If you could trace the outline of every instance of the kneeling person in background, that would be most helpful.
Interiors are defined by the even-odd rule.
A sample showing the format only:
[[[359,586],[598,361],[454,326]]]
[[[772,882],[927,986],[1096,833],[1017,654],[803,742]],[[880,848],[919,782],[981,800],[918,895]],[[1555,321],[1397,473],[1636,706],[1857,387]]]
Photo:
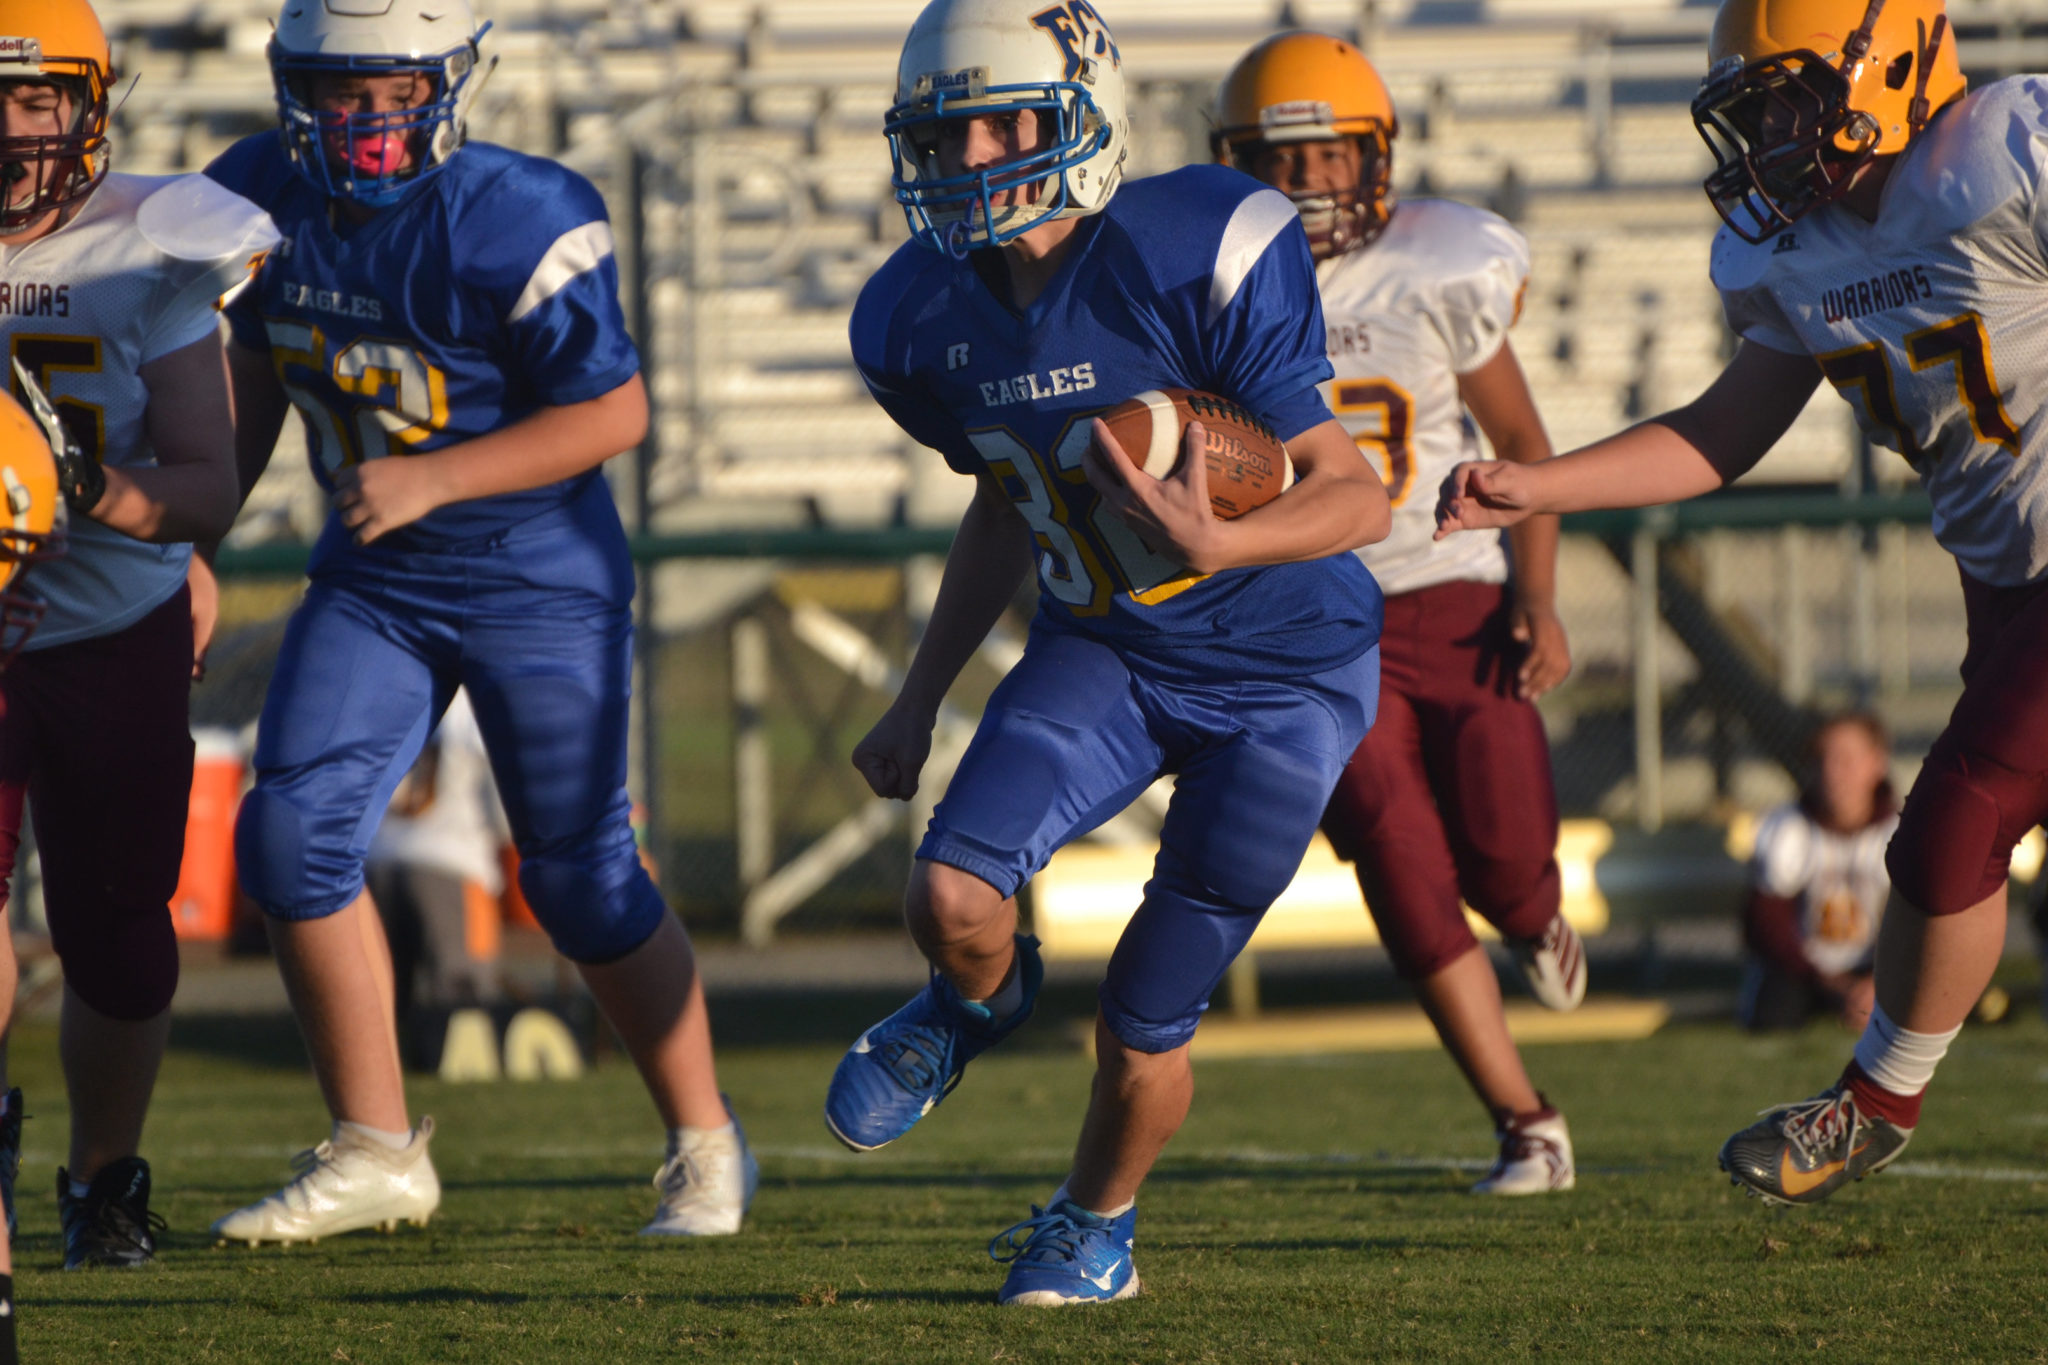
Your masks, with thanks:
[[[1802,797],[1771,812],[1759,828],[1743,915],[1744,941],[1749,953],[1737,1015],[1745,1027],[1757,1030],[1797,1028],[1818,1012],[1836,1014],[1846,1028],[1859,1032],[1867,1021],[1873,1000],[1873,963],[1878,927],[1891,886],[1883,857],[1898,822],[1898,805],[1889,780],[1890,741],[1881,720],[1860,711],[1831,717],[1812,738],[1813,781]]]

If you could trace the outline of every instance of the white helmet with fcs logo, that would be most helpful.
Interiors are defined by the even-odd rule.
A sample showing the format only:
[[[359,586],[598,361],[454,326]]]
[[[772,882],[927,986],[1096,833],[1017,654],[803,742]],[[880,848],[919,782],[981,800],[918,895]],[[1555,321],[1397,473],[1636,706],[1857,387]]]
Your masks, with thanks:
[[[1129,138],[1126,90],[1116,41],[1091,0],[932,0],[913,25],[902,50],[895,101],[884,120],[894,159],[893,185],[915,235],[928,246],[955,252],[1002,244],[1047,221],[1096,213],[1107,205],[1121,179]],[[1026,157],[982,170],[943,178],[936,157],[943,122],[1025,109],[1051,117],[1055,130],[1049,145]],[[1042,186],[1033,203],[996,206],[996,195],[1031,185]]]

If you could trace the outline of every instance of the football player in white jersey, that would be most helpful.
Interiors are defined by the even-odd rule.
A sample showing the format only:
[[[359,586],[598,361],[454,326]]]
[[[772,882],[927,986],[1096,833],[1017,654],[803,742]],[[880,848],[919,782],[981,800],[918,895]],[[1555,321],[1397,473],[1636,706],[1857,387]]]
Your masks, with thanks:
[[[0,886],[14,865],[25,796],[32,794],[52,938],[65,972],[60,1050],[71,1106],[70,1153],[57,1181],[67,1267],[141,1264],[153,1256],[148,1166],[136,1153],[168,1026],[179,961],[168,906],[180,868],[193,761],[186,706],[196,641],[186,582],[190,540],[219,538],[237,506],[232,429],[216,303],[275,237],[261,211],[197,177],[170,179],[109,174],[106,132],[111,65],[107,40],[87,0],[0,0],[0,336],[15,397],[38,402],[65,435],[57,476],[70,513],[69,552],[34,575],[46,607],[36,631],[0,679]],[[0,1120],[0,1187],[12,1222],[21,1092],[7,1090]]]
[[[1746,472],[1788,428],[1824,377],[1844,394],[1865,433],[1915,466],[1933,500],[1935,536],[1959,561],[1968,626],[1963,695],[1914,784],[1886,858],[1894,891],[1879,931],[1873,1012],[1841,1080],[1812,1100],[1779,1106],[1723,1145],[1720,1164],[1740,1185],[1771,1202],[1811,1203],[1895,1160],[1911,1136],[1934,1069],[1992,975],[2004,944],[2009,856],[2019,837],[2048,816],[2048,361],[2041,339],[2048,330],[2048,78],[2016,76],[1968,96],[1941,0],[1726,0],[1709,40],[1712,66],[1692,109],[1720,164],[1705,185],[1727,224],[1715,241],[1711,271],[1741,345],[1721,376],[1694,403],[1537,468],[1460,464],[1440,491],[1439,531],[1507,525],[1530,513],[1658,504],[1712,491]]]
[[[1394,203],[1391,182],[1395,111],[1380,76],[1357,47],[1329,35],[1294,30],[1263,40],[1240,60],[1221,88],[1217,156],[1288,194],[1298,207],[1315,253],[1334,379],[1323,386],[1333,412],[1381,469],[1395,514],[1390,536],[1357,552],[1387,593],[1379,718],[1341,776],[1322,826],[1339,854],[1353,863],[1384,944],[1495,1123],[1500,1155],[1476,1191],[1520,1195],[1572,1187],[1573,1153],[1565,1120],[1532,1085],[1505,1023],[1499,983],[1462,910],[1467,901],[1511,944],[1539,1001],[1568,1010],[1583,998],[1586,971],[1580,940],[1559,913],[1558,822],[1547,743],[1532,701],[1570,669],[1567,639],[1553,608],[1557,523],[1551,516],[1528,519],[1503,537],[1477,536],[1435,541],[1432,491],[1455,464],[1481,454],[1473,418],[1503,460],[1547,460],[1552,449],[1506,334],[1517,317],[1530,263],[1525,240],[1494,213],[1441,199]]]

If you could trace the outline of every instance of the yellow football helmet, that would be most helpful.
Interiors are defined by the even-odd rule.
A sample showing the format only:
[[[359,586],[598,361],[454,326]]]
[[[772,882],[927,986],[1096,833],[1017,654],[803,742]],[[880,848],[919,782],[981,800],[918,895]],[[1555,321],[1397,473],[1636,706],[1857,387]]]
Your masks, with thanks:
[[[0,191],[20,180],[31,165],[50,167],[39,193],[19,206],[0,205],[0,232],[17,230],[55,209],[82,199],[104,178],[108,164],[109,89],[114,78],[109,43],[88,0],[0,0],[0,87],[17,81],[60,85],[72,96],[71,126],[55,136],[0,138]]]
[[[1260,147],[1280,143],[1354,138],[1359,143],[1362,159],[1358,186],[1336,194],[1292,195],[1319,260],[1366,245],[1383,230],[1392,213],[1391,142],[1398,133],[1398,121],[1386,86],[1365,55],[1349,42],[1321,33],[1290,30],[1262,40],[1239,60],[1222,85],[1211,147],[1218,160],[1248,172]]]
[[[1725,0],[1710,36],[1710,71],[1692,105],[1693,118],[1718,161],[1704,188],[1732,230],[1753,243],[1766,240],[1805,213],[1843,194],[1860,170],[1877,157],[1901,152],[1939,110],[1966,93],[1953,35],[1941,0]]]
[[[46,609],[42,600],[22,589],[22,577],[28,565],[64,553],[66,514],[60,494],[51,434],[18,402],[0,387],[0,669],[4,667],[27,641]]]

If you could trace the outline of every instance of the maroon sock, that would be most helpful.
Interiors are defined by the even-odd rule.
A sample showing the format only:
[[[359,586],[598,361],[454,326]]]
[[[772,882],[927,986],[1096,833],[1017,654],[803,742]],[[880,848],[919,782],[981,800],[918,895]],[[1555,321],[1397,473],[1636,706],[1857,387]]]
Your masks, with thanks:
[[[1882,1087],[1852,1061],[1843,1073],[1842,1082],[1853,1095],[1861,1112],[1865,1115],[1882,1119],[1902,1129],[1917,1128],[1924,1091],[1909,1095],[1902,1095]]]

